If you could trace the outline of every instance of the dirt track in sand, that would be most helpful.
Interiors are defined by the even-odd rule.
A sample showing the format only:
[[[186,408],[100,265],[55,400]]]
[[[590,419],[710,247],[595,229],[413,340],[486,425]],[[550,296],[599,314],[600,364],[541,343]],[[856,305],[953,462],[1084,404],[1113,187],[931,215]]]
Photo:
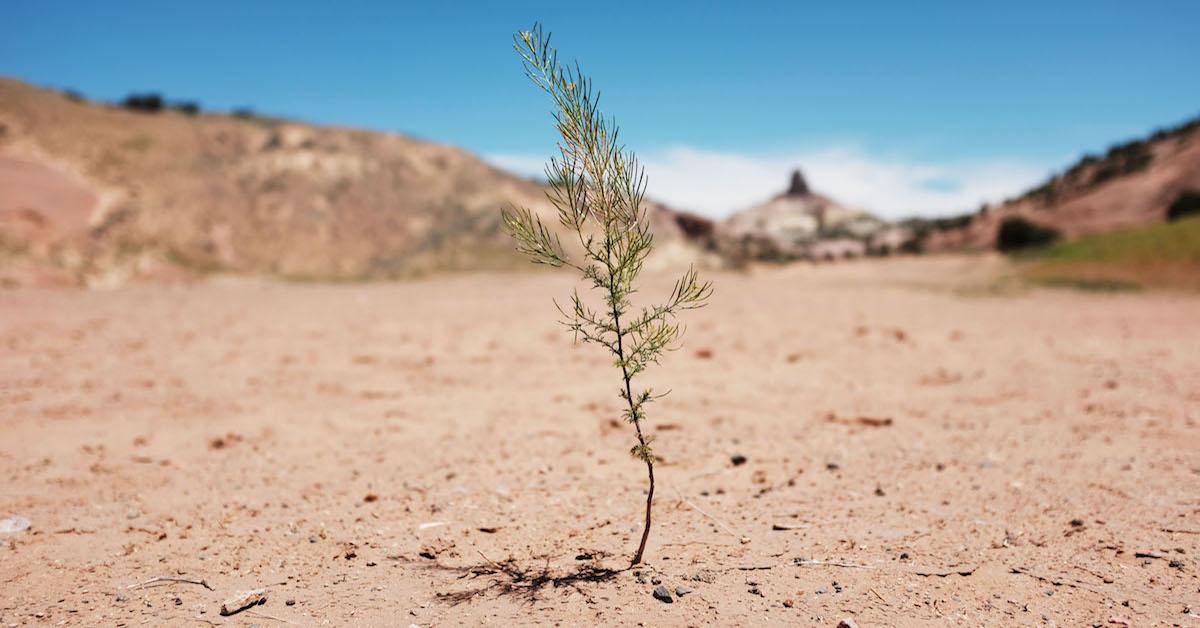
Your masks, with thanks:
[[[303,625],[608,624],[832,625],[851,616],[861,625],[1200,624],[1200,297],[1163,294],[1093,295],[1059,290],[999,294],[956,288],[980,262],[937,259],[718,275],[714,305],[689,317],[687,345],[646,378],[674,393],[651,409],[650,430],[658,435],[660,489],[646,567],[599,581],[516,587],[490,563],[513,559],[517,568],[563,576],[590,564],[621,569],[639,534],[644,470],[628,456],[629,428],[612,422],[618,411],[615,376],[595,347],[574,348],[555,322],[549,298],[565,294],[570,278],[554,275],[463,276],[405,284],[321,286],[219,282],[188,287],[142,286],[107,292],[17,290],[0,294],[0,518],[19,513],[34,522],[31,531],[0,536],[0,622],[4,625],[276,625],[266,615]],[[237,589],[272,585],[266,604],[231,618],[218,616],[219,603]],[[651,597],[654,581],[695,589],[669,606]],[[205,579],[216,591],[186,583],[128,589],[154,575]]]

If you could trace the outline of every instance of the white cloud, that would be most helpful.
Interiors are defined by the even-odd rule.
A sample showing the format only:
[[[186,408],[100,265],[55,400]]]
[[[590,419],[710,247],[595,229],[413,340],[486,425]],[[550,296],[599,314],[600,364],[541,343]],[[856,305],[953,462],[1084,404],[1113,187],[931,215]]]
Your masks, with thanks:
[[[838,146],[821,149],[759,155],[681,147],[640,154],[649,178],[649,196],[671,206],[721,218],[785,190],[791,170],[800,167],[811,188],[846,204],[868,210],[886,218],[945,215],[974,210],[983,202],[996,202],[1015,195],[1041,182],[1050,174],[1052,164],[1012,160],[984,160],[941,162],[874,155],[852,146]],[[526,175],[541,175],[544,158],[539,156],[499,153],[486,158],[498,166]]]

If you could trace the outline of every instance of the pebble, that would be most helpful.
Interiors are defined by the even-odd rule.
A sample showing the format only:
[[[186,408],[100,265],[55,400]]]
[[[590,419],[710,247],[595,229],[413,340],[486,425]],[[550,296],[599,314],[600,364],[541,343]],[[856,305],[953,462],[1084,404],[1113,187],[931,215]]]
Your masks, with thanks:
[[[739,466],[747,462],[746,456],[739,454],[733,454],[730,459],[731,463],[735,466]]]
[[[27,518],[17,515],[4,519],[0,519],[0,532],[5,533],[10,533],[21,532],[30,528],[31,522]]]
[[[845,618],[840,621],[837,628],[858,628],[858,624],[854,620],[849,618]]]
[[[673,603],[673,598],[670,591],[664,585],[660,585],[653,590],[653,596],[657,599],[665,603]]]
[[[677,596],[682,597],[694,591],[689,587],[680,585],[676,587],[675,592]]]

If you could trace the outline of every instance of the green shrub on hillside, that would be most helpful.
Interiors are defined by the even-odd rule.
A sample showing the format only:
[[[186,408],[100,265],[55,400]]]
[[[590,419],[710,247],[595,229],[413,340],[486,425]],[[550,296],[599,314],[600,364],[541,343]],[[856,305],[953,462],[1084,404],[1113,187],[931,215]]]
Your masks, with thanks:
[[[1192,191],[1185,191],[1179,195],[1176,199],[1169,207],[1167,213],[1167,220],[1173,222],[1189,216],[1193,216],[1200,215],[1200,192]]]
[[[1011,216],[1003,220],[997,233],[996,248],[1001,251],[1006,252],[1014,251],[1031,247],[1047,245],[1059,239],[1060,235],[1057,230],[1039,225],[1019,216]]]
[[[161,94],[157,93],[149,92],[147,93],[134,93],[127,96],[121,103],[122,107],[135,111],[147,113],[156,113],[162,110],[164,106],[164,100]]]

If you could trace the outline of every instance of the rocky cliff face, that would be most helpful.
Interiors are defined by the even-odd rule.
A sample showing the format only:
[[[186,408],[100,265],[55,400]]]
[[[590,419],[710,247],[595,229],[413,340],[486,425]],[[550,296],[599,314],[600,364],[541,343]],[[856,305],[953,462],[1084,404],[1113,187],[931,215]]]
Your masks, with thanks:
[[[463,150],[388,133],[316,126],[261,117],[200,114],[165,109],[154,114],[88,102],[12,80],[0,79],[0,281],[106,285],[141,278],[174,278],[208,272],[248,273],[293,278],[332,280],[403,277],[448,270],[526,268],[500,227],[499,209],[507,205],[524,205],[557,223],[539,184],[491,167]],[[687,239],[687,218],[658,204],[646,206],[662,247],[651,265],[711,261],[712,255]]]

